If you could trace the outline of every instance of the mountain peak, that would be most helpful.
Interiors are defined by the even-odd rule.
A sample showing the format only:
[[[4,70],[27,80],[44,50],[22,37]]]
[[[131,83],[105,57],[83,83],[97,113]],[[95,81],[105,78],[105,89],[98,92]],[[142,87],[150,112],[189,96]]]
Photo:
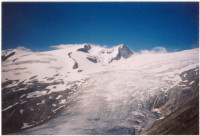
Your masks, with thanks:
[[[121,44],[119,48],[118,49],[120,56],[124,58],[128,58],[132,55],[134,54],[133,51],[128,48],[125,44]]]
[[[87,52],[91,49],[91,45],[87,44],[85,44],[83,48],[80,48],[76,50],[79,51],[83,51],[81,52],[89,53]]]
[[[122,58],[122,57],[126,59],[127,58],[128,58],[132,55],[134,54],[132,50],[131,50],[124,44],[120,44],[118,47],[118,52],[116,56],[117,57],[112,58],[110,62],[108,63],[110,63],[114,60],[118,60]]]
[[[124,44],[125,43],[119,45],[120,49],[121,48],[125,46],[126,47],[128,47]]]

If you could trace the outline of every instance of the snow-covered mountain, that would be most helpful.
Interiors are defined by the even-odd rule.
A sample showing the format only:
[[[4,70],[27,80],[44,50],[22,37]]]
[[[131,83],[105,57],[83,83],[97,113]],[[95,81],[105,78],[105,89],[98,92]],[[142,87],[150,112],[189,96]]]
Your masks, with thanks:
[[[101,71],[109,64],[116,60],[130,57],[134,53],[123,44],[116,47],[110,48],[103,48],[103,47],[86,44],[82,44],[73,46],[68,46],[65,48],[52,51],[44,52],[32,52],[28,50],[18,49],[11,50],[7,50],[2,52],[3,68],[3,83],[6,79],[13,80],[19,80],[19,82],[27,79],[26,82],[33,76],[37,76],[38,81],[46,81],[48,80],[43,78],[47,77],[48,78],[53,77],[56,79],[53,75],[58,74],[57,78],[61,78],[67,81],[77,80],[82,78],[86,75]]]
[[[167,109],[165,103],[176,104],[171,101],[172,92],[173,88],[179,88],[179,90],[188,90],[192,96],[199,93],[193,93],[191,88],[195,85],[198,79],[199,59],[199,49],[194,49],[171,53],[147,54],[137,54],[130,50],[126,45],[122,44],[112,48],[108,48],[89,44],[81,44],[77,45],[67,45],[52,51],[42,52],[34,52],[20,48],[10,50],[2,51],[2,113],[3,133],[6,134],[21,131],[19,134],[139,134],[142,128],[162,117],[171,113],[172,109]],[[192,78],[190,73],[192,69]],[[163,111],[162,114],[157,111]],[[162,106],[166,107],[162,110]]]

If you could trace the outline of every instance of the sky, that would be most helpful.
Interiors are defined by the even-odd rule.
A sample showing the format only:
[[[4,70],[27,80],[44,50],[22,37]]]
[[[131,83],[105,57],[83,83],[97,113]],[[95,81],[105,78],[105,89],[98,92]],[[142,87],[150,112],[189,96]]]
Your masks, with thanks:
[[[51,50],[51,46],[63,44],[73,44],[90,43],[110,47],[124,43],[130,48],[135,51],[143,50],[145,49],[150,50],[156,47],[163,47],[168,51],[172,52],[195,48],[199,46],[199,2],[119,2],[52,2],[17,2],[19,3],[11,2],[2,2],[2,49],[12,49],[21,46],[31,49],[33,51],[42,51]]]

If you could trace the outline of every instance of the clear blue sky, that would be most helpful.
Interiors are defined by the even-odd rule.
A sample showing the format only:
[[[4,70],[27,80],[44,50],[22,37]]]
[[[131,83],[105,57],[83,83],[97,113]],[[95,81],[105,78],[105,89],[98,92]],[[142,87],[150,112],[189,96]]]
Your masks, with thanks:
[[[181,2],[177,3],[173,2],[157,3],[153,2],[149,3],[141,2],[114,2],[105,3],[101,2],[91,3],[86,3],[77,2],[71,3],[67,2],[63,3],[41,3],[43,2],[35,3],[11,3],[2,2],[2,49],[16,48],[18,46],[23,46],[29,48],[34,51],[42,51],[51,49],[49,46],[53,45],[66,44],[89,43],[112,46],[124,43],[134,51],[138,51],[142,49],[151,49],[157,46],[163,46],[169,51],[190,49],[198,46],[199,40],[199,7],[198,2]]]

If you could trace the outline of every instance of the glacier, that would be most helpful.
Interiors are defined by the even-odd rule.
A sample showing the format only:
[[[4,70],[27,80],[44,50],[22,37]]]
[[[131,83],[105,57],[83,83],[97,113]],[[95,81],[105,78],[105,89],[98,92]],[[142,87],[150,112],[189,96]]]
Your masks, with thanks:
[[[59,95],[55,98],[60,102],[51,106],[58,109],[62,108],[63,110],[50,120],[38,125],[22,122],[26,125],[21,127],[21,131],[16,134],[32,134],[36,135],[49,134],[54,134],[59,135],[66,134],[70,135],[105,134],[139,134],[142,128],[158,119],[164,118],[155,105],[149,102],[151,98],[157,95],[162,94],[167,96],[169,89],[177,86],[181,86],[182,79],[180,75],[184,72],[193,69],[198,70],[199,66],[199,48],[184,51],[168,53],[160,53],[142,54],[133,52],[123,44],[109,49],[102,47],[93,45],[86,51],[82,52],[86,44],[80,44],[46,52],[33,52],[25,50],[20,50],[16,49],[8,52],[16,52],[13,56],[9,57],[3,62],[2,69],[2,82],[10,81],[15,81],[3,88],[14,88],[22,82],[27,85],[21,90],[26,90],[31,84],[34,85],[34,79],[41,83],[49,83],[44,90],[35,90],[32,92],[20,94],[26,101],[48,95],[50,97],[45,99],[39,104],[43,104],[51,98],[50,94],[62,92],[67,89],[72,89],[69,96]],[[87,57],[96,58],[96,63],[89,61]],[[76,61],[78,65],[77,69],[73,69],[74,61]],[[16,88],[13,92],[20,92],[20,88]],[[190,87],[194,81],[189,83],[186,87]],[[6,111],[6,108],[3,104],[3,110]],[[30,127],[29,129],[22,129]],[[70,52],[70,58],[68,55]],[[57,111],[55,109],[51,111]],[[5,54],[10,54],[6,52]],[[57,84],[52,83],[57,82]]]

